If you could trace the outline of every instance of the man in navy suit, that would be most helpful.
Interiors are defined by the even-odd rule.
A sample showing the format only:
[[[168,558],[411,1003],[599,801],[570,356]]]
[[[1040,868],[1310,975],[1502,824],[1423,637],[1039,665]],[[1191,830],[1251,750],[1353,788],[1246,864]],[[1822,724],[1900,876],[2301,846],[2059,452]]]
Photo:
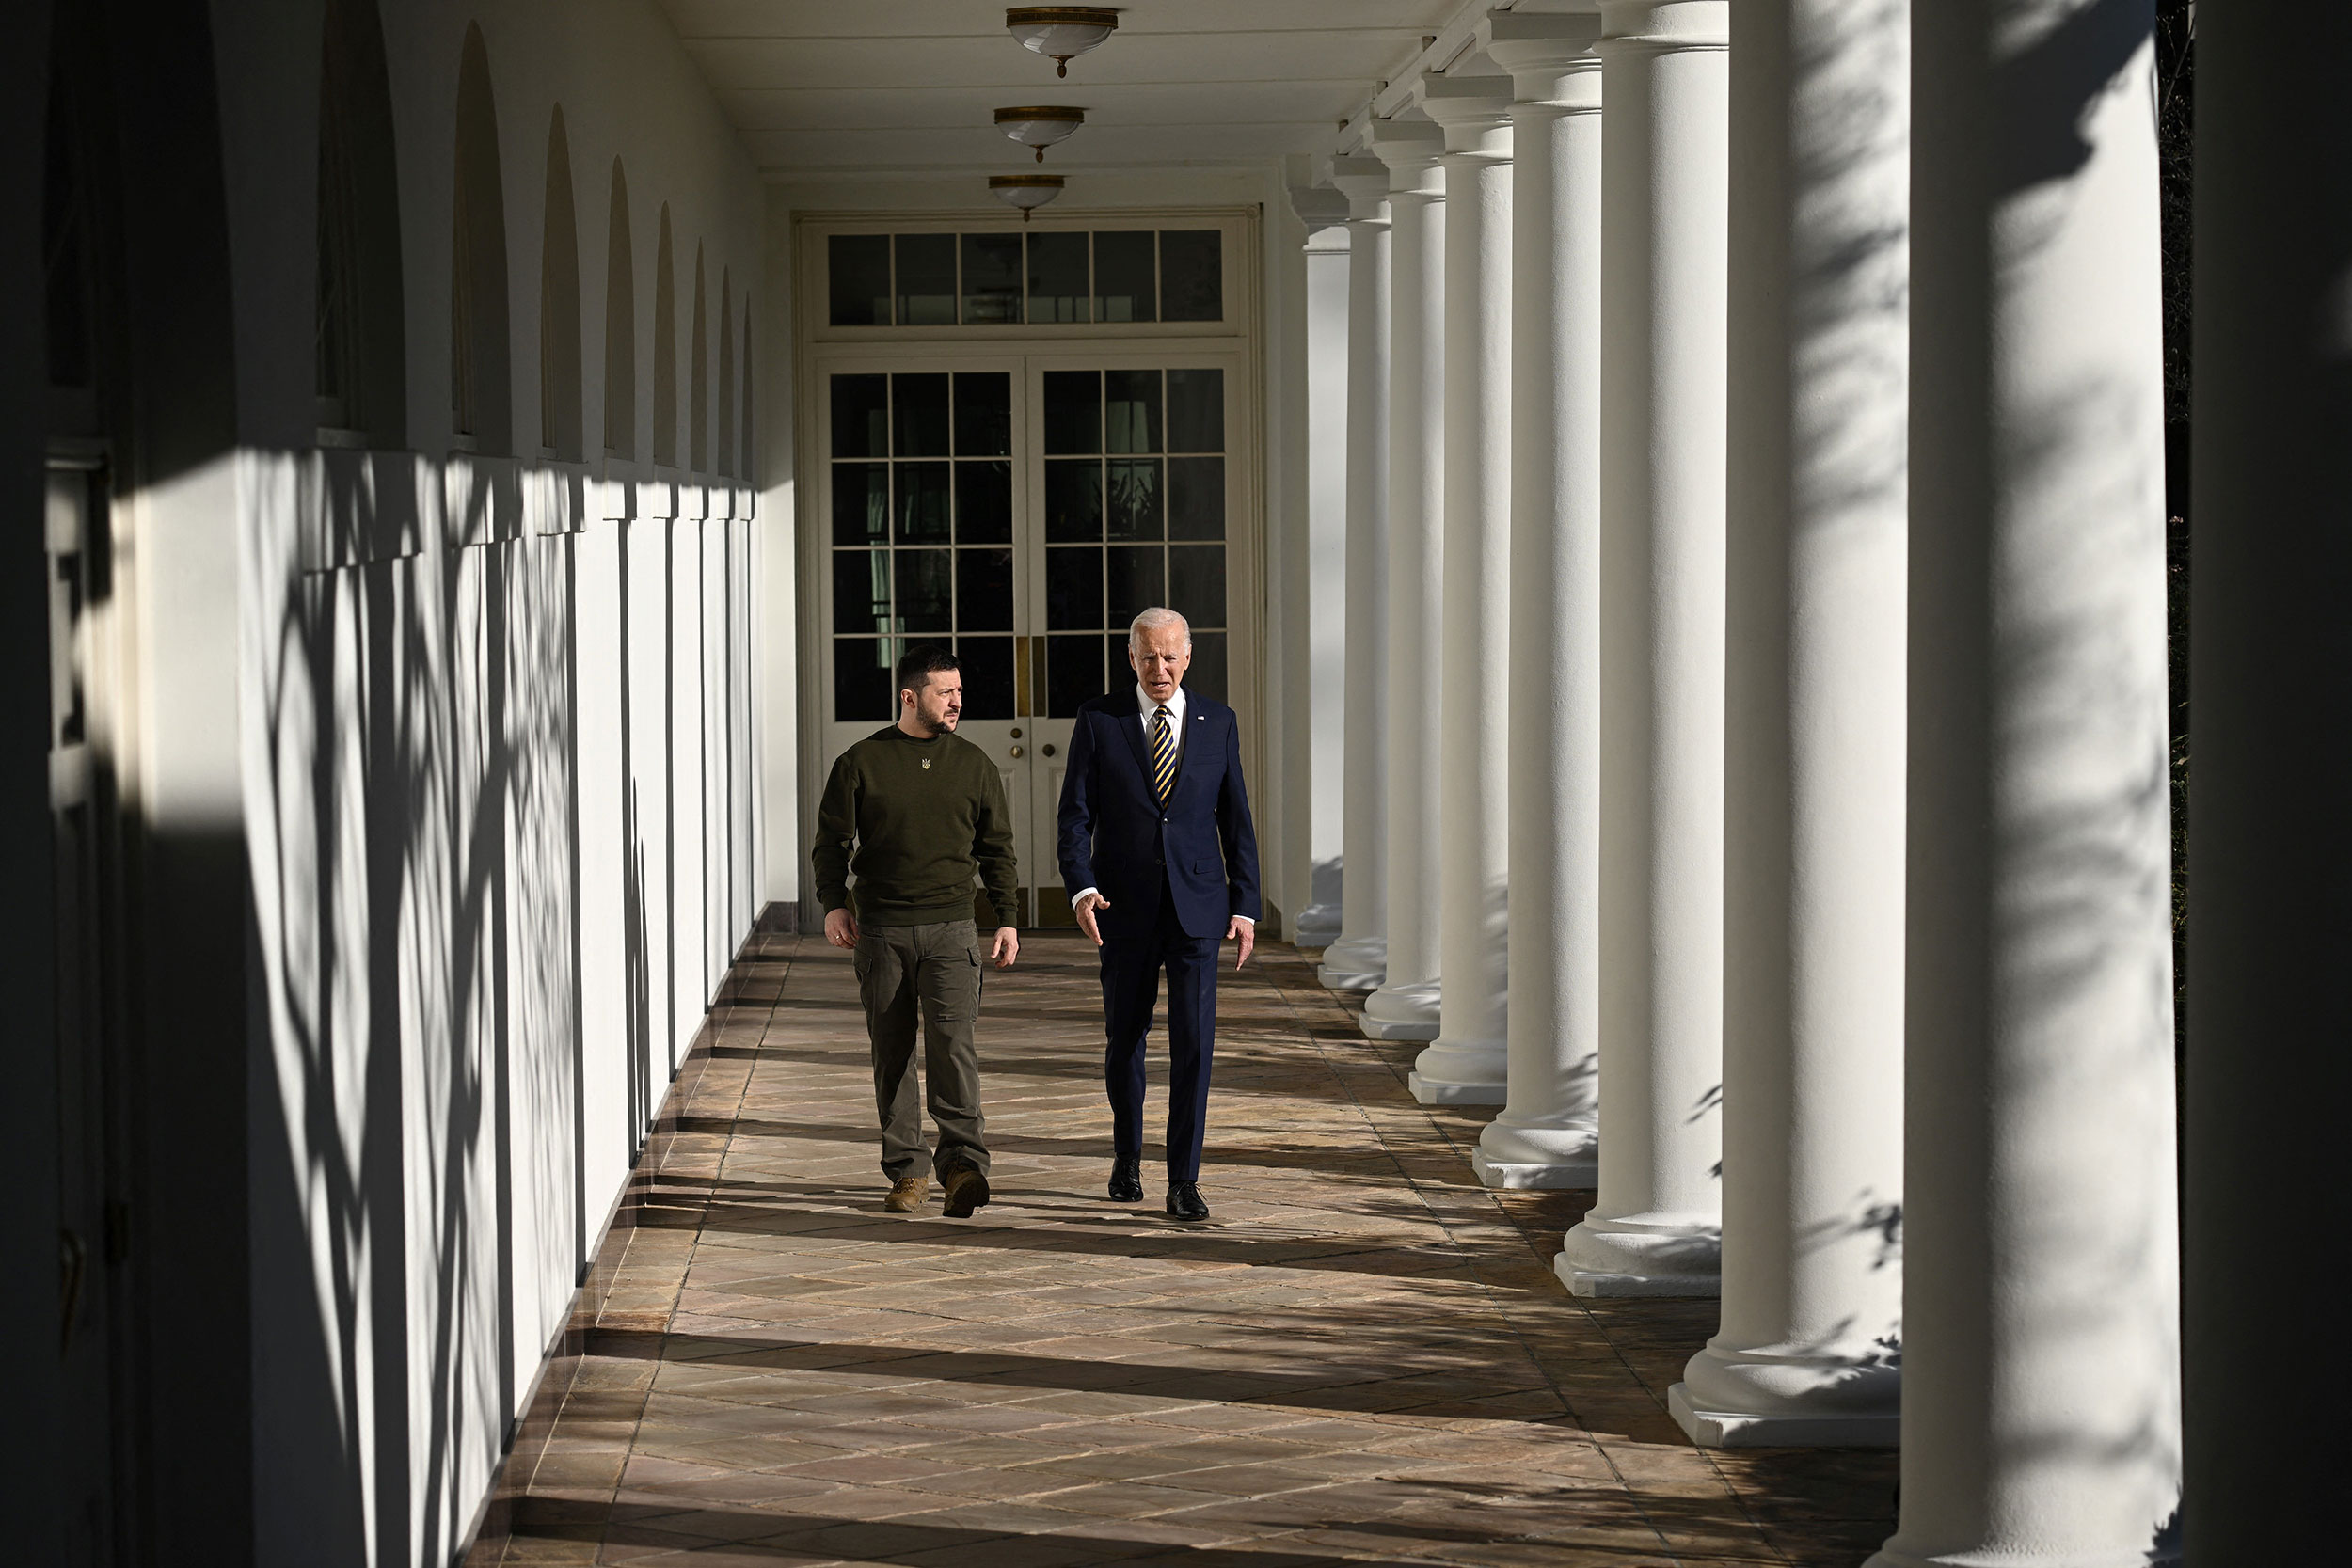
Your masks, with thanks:
[[[1168,1215],[1194,1222],[1210,1216],[1197,1189],[1213,1053],[1218,942],[1222,937],[1238,942],[1237,970],[1252,950],[1261,906],[1256,846],[1241,766],[1236,717],[1231,707],[1182,686],[1192,657],[1188,624],[1174,611],[1154,607],[1137,617],[1130,630],[1130,660],[1138,679],[1135,689],[1088,701],[1078,709],[1059,807],[1058,861],[1079,926],[1098,943],[1106,1021],[1105,1081],[1113,1114],[1114,1159],[1108,1196],[1120,1202],[1139,1202],[1145,1080],[1143,1049],[1164,968],[1169,997],[1170,1092],[1166,1143]]]

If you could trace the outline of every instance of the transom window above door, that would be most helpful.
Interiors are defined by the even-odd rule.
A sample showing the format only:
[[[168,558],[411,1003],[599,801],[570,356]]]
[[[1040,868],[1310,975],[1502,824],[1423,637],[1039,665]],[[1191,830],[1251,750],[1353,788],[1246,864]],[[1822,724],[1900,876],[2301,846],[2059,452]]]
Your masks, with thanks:
[[[1225,316],[1221,231],[1215,230],[1140,229],[1129,230],[834,234],[826,237],[826,297],[831,326],[926,326],[1221,322]]]

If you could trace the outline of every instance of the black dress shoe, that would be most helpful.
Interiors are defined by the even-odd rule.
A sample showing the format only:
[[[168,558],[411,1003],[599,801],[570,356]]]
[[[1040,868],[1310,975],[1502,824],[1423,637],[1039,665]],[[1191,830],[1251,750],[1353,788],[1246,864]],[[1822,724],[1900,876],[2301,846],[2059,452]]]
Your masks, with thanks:
[[[1191,1181],[1171,1181],[1168,1192],[1166,1207],[1168,1214],[1172,1218],[1184,1221],[1201,1221],[1210,1218],[1210,1211],[1199,1193],[1197,1184]]]
[[[1140,1202],[1144,1196],[1140,1176],[1140,1159],[1115,1159],[1107,1191],[1110,1200],[1124,1203]]]

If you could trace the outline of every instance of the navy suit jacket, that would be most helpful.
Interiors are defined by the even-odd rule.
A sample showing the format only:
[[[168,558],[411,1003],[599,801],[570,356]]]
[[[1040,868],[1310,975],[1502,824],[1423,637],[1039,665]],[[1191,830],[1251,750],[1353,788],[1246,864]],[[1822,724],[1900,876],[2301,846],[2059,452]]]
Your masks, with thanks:
[[[1236,715],[1229,706],[1186,689],[1186,730],[1176,783],[1164,807],[1153,796],[1144,720],[1132,690],[1092,699],[1080,706],[1074,722],[1058,812],[1058,859],[1064,886],[1073,894],[1091,885],[1112,903],[1099,917],[1105,937],[1149,932],[1156,923],[1164,888],[1186,935],[1220,940],[1235,913],[1255,920],[1262,916],[1258,856],[1240,758]]]

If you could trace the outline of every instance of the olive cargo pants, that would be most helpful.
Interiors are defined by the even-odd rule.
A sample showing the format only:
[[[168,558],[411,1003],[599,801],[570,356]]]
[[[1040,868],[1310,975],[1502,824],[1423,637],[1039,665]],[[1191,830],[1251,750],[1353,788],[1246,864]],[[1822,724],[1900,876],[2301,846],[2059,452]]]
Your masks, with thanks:
[[[968,919],[908,927],[862,926],[852,959],[871,1042],[875,1096],[882,1140],[882,1170],[891,1180],[930,1173],[934,1162],[922,1135],[914,1057],[919,1020],[924,1048],[923,1075],[930,1116],[937,1131],[937,1165],[943,1173],[960,1164],[989,1170],[976,1049],[976,1029],[985,957],[975,922]]]

